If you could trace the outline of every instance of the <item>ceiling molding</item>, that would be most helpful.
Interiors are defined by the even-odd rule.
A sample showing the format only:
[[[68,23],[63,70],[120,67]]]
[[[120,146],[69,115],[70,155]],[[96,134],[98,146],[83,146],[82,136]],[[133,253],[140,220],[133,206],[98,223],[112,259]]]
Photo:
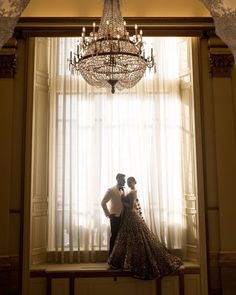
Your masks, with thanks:
[[[137,23],[143,31],[145,36],[203,36],[209,32],[214,32],[214,25],[212,17],[126,17],[127,26],[132,34],[132,28]],[[96,17],[89,18],[81,17],[23,17],[18,21],[15,32],[18,37],[37,37],[78,36],[81,34],[81,29],[84,25],[88,30],[92,30],[92,22],[100,23],[100,18]]]

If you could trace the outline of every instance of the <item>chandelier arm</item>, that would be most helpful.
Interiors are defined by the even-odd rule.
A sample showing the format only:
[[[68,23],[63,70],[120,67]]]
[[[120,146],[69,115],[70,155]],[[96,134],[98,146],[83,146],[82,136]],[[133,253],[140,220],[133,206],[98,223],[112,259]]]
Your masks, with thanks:
[[[96,25],[97,24],[93,23],[93,29],[88,37],[85,36],[86,28],[82,29],[81,37],[77,46],[77,52],[73,55],[70,51],[69,68],[72,73],[76,71],[81,73],[84,79],[91,85],[98,87],[111,87],[112,93],[115,93],[115,87],[120,90],[133,87],[143,76],[147,68],[155,67],[155,63],[153,55],[153,51],[151,48],[151,56],[145,57],[145,53],[143,41],[143,33],[141,29],[138,34],[138,26],[135,24],[135,35],[130,38],[125,22],[121,14],[119,0],[105,0],[104,3],[103,13],[97,33],[95,29]]]
[[[147,61],[147,59],[142,56],[137,56],[137,54],[128,52],[114,52],[114,51],[111,53],[104,52],[100,53],[97,53],[96,56],[110,56],[121,55],[132,56],[137,57],[143,59],[146,63]],[[84,60],[95,56],[91,54],[89,55],[87,55],[81,58],[81,60]]]

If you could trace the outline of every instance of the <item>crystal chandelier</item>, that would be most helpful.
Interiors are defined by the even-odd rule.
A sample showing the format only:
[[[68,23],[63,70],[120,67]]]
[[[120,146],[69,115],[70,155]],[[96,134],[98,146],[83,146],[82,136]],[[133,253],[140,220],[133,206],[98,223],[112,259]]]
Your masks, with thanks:
[[[69,64],[69,68],[72,73],[79,72],[82,76],[90,85],[100,87],[107,87],[111,88],[111,92],[115,94],[115,89],[121,90],[125,88],[131,88],[142,78],[147,68],[152,68],[155,64],[153,54],[153,49],[151,48],[150,56],[146,57],[141,29],[138,33],[138,26],[135,24],[135,32],[134,36],[130,37],[126,27],[126,23],[123,19],[121,14],[119,0],[105,0],[104,3],[103,14],[97,31],[96,28],[96,24],[93,22],[93,29],[89,36],[86,37],[86,29],[83,27],[81,36],[76,49],[75,53],[70,52]]]

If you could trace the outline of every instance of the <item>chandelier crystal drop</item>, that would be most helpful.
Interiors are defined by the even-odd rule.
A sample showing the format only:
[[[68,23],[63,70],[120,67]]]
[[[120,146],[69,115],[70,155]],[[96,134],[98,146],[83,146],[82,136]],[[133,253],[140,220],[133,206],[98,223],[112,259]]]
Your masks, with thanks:
[[[69,64],[69,68],[72,73],[79,72],[89,85],[100,87],[107,87],[111,88],[111,92],[115,94],[115,89],[121,90],[125,88],[131,88],[142,78],[147,68],[155,67],[155,63],[153,54],[153,50],[151,47],[150,56],[146,57],[143,41],[143,34],[142,30],[138,31],[138,26],[135,24],[135,32],[134,36],[130,37],[126,24],[121,14],[119,0],[105,0],[104,3],[103,13],[98,30],[96,30],[96,24],[93,22],[93,29],[87,37],[86,34],[86,29],[83,27],[81,36],[76,49],[76,53],[70,52]]]

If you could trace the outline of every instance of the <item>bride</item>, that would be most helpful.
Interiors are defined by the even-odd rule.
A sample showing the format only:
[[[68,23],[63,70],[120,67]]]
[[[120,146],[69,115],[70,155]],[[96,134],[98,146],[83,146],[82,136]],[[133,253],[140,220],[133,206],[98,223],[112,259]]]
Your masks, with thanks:
[[[150,231],[137,208],[138,199],[137,198],[136,181],[134,177],[129,177],[127,181],[130,191],[127,195],[122,197],[123,207],[122,221],[118,235],[116,239],[114,247],[108,259],[108,263],[111,267],[130,272],[133,277],[141,279],[153,279],[168,275],[172,273],[182,265],[181,259],[171,254],[163,244],[159,240],[159,238]]]

